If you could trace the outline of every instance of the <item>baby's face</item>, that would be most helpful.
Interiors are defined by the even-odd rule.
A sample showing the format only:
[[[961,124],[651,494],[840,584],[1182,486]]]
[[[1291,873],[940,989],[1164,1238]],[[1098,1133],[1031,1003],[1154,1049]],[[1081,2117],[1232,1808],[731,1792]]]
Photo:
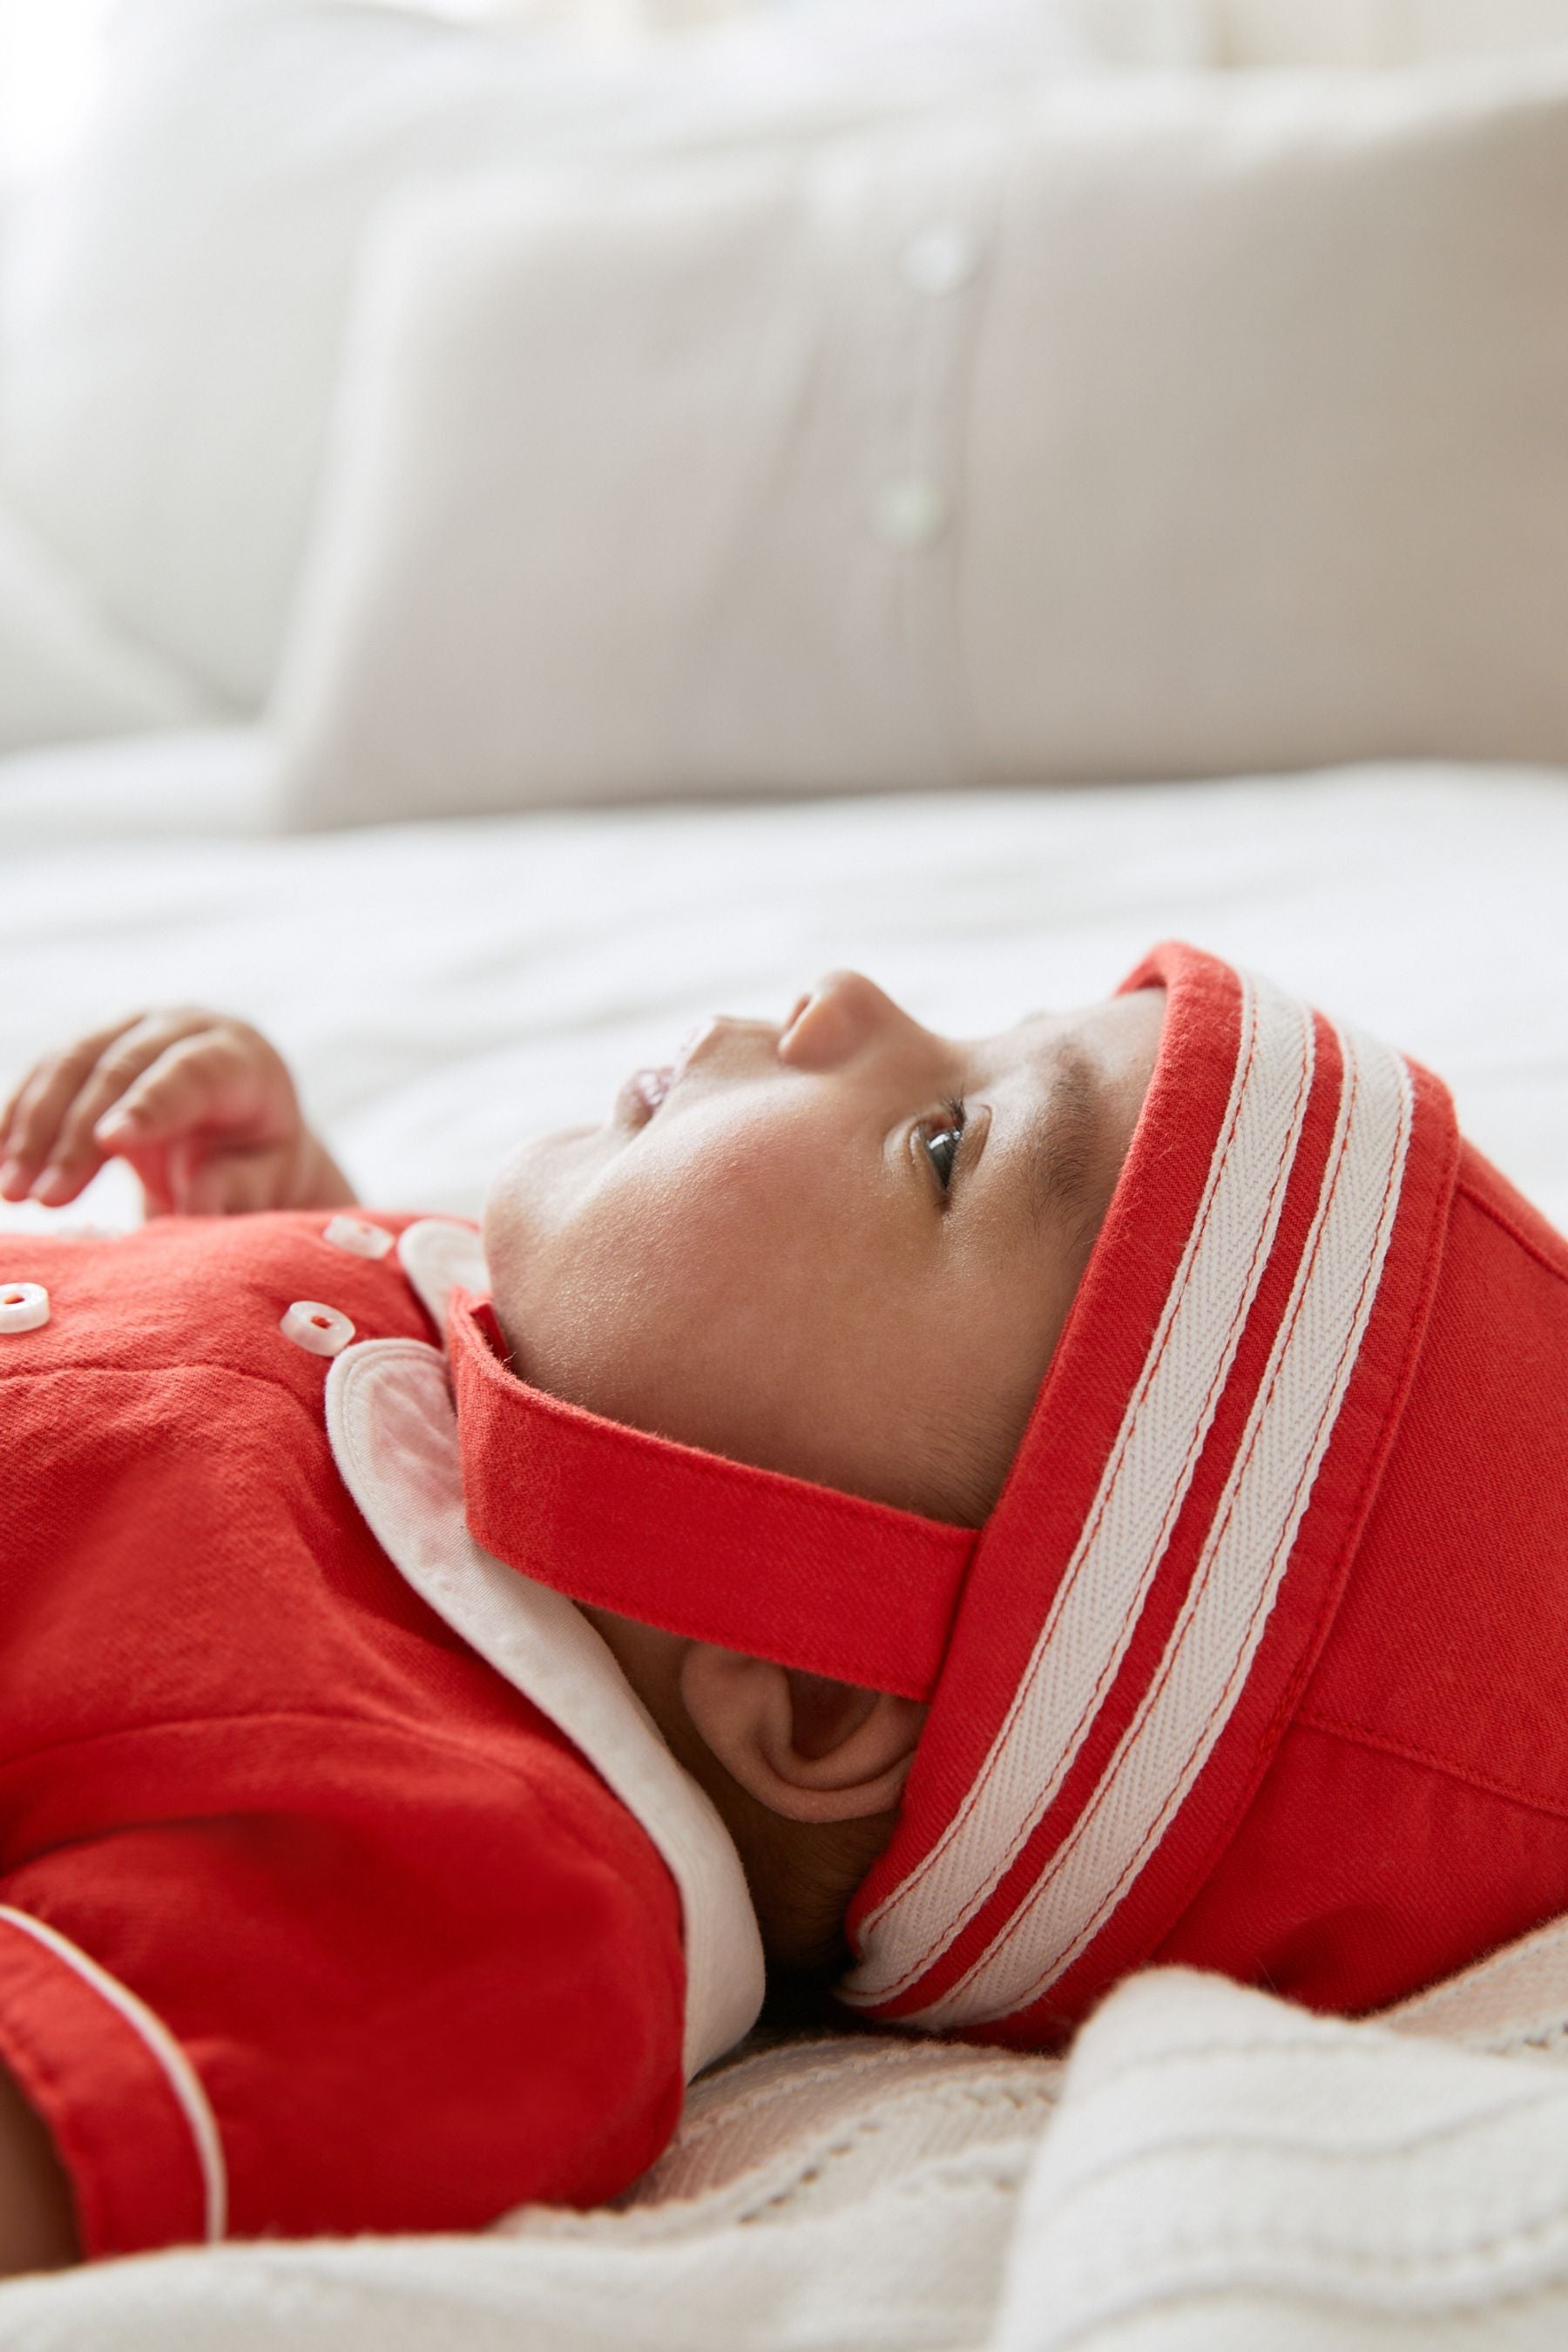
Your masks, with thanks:
[[[783,1023],[715,1017],[686,1041],[670,1068],[636,1073],[602,1124],[531,1140],[506,1163],[486,1202],[485,1234],[497,1312],[523,1378],[606,1416],[724,1454],[963,1524],[979,1524],[999,1492],[1119,1174],[1152,1072],[1165,999],[1142,991],[1066,1015],[1037,1013],[993,1038],[954,1041],[921,1027],[865,977],[839,971],[816,983]]]

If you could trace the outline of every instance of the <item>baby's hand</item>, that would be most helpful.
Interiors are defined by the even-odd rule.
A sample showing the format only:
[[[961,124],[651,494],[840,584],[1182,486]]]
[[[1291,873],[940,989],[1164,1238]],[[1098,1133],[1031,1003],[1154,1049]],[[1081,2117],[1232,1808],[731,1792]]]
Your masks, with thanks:
[[[148,1213],[225,1213],[279,1208],[352,1205],[353,1190],[303,1120],[290,1073],[277,1052],[258,1032],[239,1021],[193,1007],[131,1016],[45,1059],[26,1077],[0,1115],[0,1198],[61,1207],[77,1197],[108,1158],[125,1158],[141,1180]]]

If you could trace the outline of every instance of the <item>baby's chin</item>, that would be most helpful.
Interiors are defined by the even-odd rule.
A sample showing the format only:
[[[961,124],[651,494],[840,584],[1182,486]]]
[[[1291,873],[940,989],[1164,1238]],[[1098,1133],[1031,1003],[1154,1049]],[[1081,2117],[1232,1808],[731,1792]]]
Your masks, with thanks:
[[[578,1126],[529,1138],[512,1150],[491,1181],[480,1213],[485,1257],[498,1292],[506,1272],[545,1236],[560,1228],[588,1195],[599,1168],[616,1148],[613,1131],[603,1126]]]

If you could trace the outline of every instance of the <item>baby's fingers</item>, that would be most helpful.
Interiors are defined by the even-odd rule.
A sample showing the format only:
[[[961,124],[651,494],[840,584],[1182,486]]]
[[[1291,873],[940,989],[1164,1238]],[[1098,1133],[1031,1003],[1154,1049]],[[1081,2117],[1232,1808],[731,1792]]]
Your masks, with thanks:
[[[26,1196],[44,1165],[53,1159],[65,1118],[103,1058],[144,1025],[142,1016],[137,1014],[95,1033],[40,1063],[21,1084],[6,1105],[0,1133],[0,1197],[15,1202]],[[81,1189],[79,1182],[57,1197],[64,1200]]]
[[[168,1174],[172,1205],[184,1214],[230,1215],[275,1208],[287,1199],[293,1159],[289,1146],[245,1147],[205,1151],[196,1144],[176,1144],[169,1153]]]
[[[161,1071],[199,1042],[211,1026],[211,1016],[195,1010],[150,1015],[115,1039],[103,1053],[64,1113],[45,1169],[33,1186],[33,1196],[48,1206],[62,1206],[78,1195],[106,1158],[123,1149],[126,1140],[138,1135],[134,1120],[124,1132],[124,1116]]]
[[[252,1055],[228,1027],[207,1018],[170,1041],[95,1126],[97,1144],[130,1155],[206,1129],[247,1123],[254,1117],[258,1083]]]

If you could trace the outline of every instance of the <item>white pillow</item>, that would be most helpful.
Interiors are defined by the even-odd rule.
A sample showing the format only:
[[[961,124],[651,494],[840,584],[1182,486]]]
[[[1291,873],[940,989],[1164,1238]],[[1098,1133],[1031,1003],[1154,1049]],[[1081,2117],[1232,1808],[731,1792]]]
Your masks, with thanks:
[[[0,472],[13,503],[76,568],[105,610],[238,706],[254,709],[270,688],[310,512],[350,288],[363,232],[388,192],[418,173],[702,147],[763,134],[780,141],[1005,84],[1017,71],[1079,54],[1059,0],[806,0],[757,21],[641,45],[516,25],[480,27],[400,8],[302,0],[122,0],[100,119],[77,163],[16,221],[0,293]]]
[[[1568,0],[1205,0],[1217,59],[1233,66],[1327,64],[1385,67],[1443,56],[1516,53],[1568,45]],[[1114,8],[1126,0],[1100,0]],[[1193,0],[1176,0],[1185,9]]]
[[[1568,761],[1568,79],[1540,84],[1463,75],[1093,84],[940,129],[858,140],[811,160],[426,198],[389,229],[367,286],[320,537],[279,702],[285,819],[313,825],[606,796],[1269,770],[1393,754]]]
[[[114,735],[192,723],[211,709],[192,684],[171,667],[114,632],[92,607],[78,582],[16,519],[0,510],[0,754],[59,739]]]

